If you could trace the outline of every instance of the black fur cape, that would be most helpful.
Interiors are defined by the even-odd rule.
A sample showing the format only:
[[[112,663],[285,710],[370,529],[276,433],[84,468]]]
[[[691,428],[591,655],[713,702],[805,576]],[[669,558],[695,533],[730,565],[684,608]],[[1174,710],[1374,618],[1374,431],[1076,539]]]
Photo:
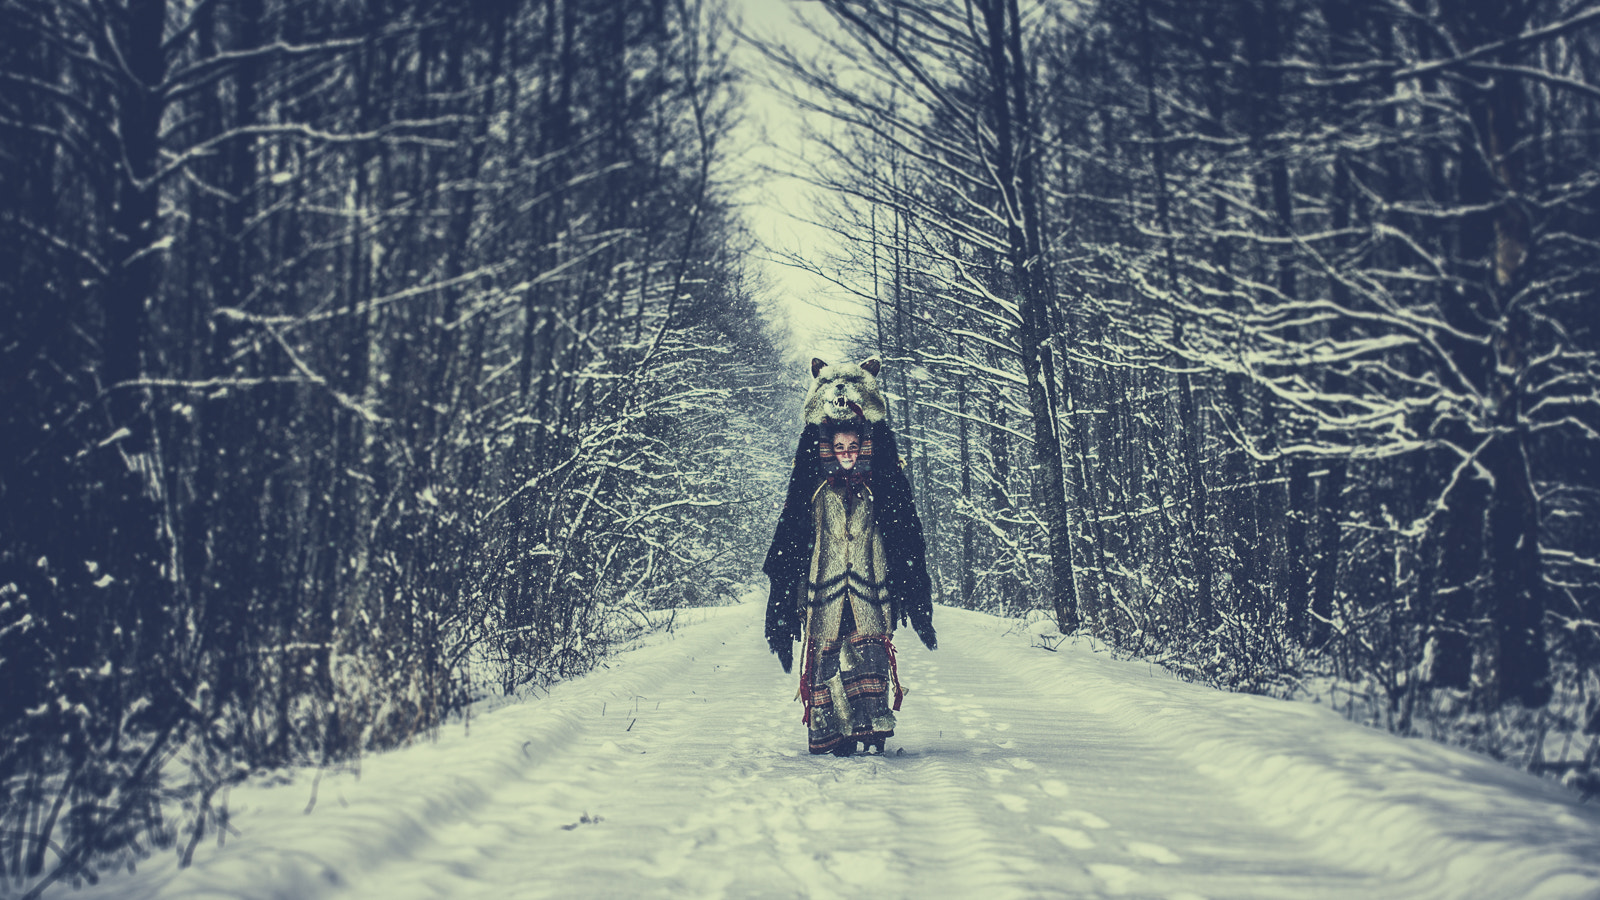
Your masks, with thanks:
[[[889,621],[908,622],[929,649],[937,647],[932,621],[931,583],[926,570],[924,533],[915,508],[908,478],[900,467],[896,436],[886,421],[860,426],[870,434],[874,463],[867,475],[888,563],[887,586],[891,604]],[[786,671],[792,668],[793,642],[802,638],[798,613],[803,606],[814,541],[812,497],[825,475],[818,449],[823,426],[808,424],[800,436],[784,505],[763,568],[771,584],[766,616],[766,638]]]

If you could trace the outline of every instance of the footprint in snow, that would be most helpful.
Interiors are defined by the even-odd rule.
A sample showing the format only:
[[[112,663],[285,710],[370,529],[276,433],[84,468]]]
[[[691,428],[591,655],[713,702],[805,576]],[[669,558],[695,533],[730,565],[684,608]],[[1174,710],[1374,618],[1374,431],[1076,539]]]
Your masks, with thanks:
[[[1028,801],[1023,797],[1007,793],[998,793],[993,796],[999,804],[1009,812],[1021,814],[1028,810]]]
[[[1131,842],[1127,848],[1130,853],[1153,861],[1159,864],[1167,865],[1180,863],[1183,859],[1166,848],[1155,844],[1140,842]]]
[[[1113,894],[1123,894],[1129,891],[1139,875],[1134,870],[1124,866],[1112,864],[1091,864],[1087,868],[1091,875],[1103,883],[1107,892]]]
[[[1084,832],[1079,830],[1057,826],[1038,826],[1038,831],[1055,839],[1068,849],[1084,851],[1093,849],[1096,845],[1092,838]]]
[[[1056,815],[1059,820],[1075,822],[1083,827],[1098,830],[1106,829],[1110,827],[1108,822],[1094,813],[1083,810],[1069,810]]]
[[[1038,787],[1048,796],[1059,798],[1065,798],[1069,793],[1069,787],[1063,782],[1056,779],[1044,779],[1038,782]]]

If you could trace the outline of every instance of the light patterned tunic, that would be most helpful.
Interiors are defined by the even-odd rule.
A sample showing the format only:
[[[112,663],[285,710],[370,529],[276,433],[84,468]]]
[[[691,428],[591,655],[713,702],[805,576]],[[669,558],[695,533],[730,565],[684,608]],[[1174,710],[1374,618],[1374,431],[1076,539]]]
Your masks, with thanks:
[[[823,481],[812,501],[817,538],[808,575],[808,623],[819,642],[837,639],[846,601],[850,604],[858,634],[882,634],[889,631],[886,588],[886,559],[882,540],[876,525],[871,493],[864,485],[854,486]]]
[[[802,692],[807,702],[812,752],[823,752],[845,739],[876,740],[893,733],[894,721],[890,694],[895,678],[889,640],[894,628],[886,588],[887,565],[882,538],[876,525],[871,492],[864,484],[841,478],[822,482],[812,502],[816,539],[809,571],[804,619],[806,637]]]

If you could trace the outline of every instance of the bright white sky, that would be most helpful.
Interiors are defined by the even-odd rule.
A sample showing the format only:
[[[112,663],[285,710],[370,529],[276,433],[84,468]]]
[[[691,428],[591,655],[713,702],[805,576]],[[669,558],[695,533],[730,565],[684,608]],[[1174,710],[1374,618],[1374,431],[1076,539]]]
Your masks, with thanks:
[[[779,257],[790,252],[819,261],[838,245],[833,233],[811,224],[814,189],[797,178],[776,174],[798,168],[802,161],[816,157],[804,144],[800,117],[785,95],[766,84],[771,67],[759,52],[741,41],[733,53],[736,63],[747,71],[745,121],[739,144],[747,149],[737,158],[747,185],[739,194],[746,220],[766,247],[764,257],[766,277],[774,297],[788,313],[797,344],[794,355],[807,361],[813,354],[831,360],[842,358],[838,335],[850,327],[847,315],[862,313],[853,300],[826,281],[783,262]],[[788,0],[729,0],[729,15],[742,30],[768,42],[786,43],[806,53],[819,47],[815,39],[799,22],[799,15],[824,22],[828,20],[818,4]]]

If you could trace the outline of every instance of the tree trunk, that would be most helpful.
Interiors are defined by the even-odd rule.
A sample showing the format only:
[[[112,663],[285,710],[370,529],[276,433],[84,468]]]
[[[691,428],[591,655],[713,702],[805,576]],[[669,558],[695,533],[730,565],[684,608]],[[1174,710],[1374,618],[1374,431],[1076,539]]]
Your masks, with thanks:
[[[1519,198],[1523,167],[1515,146],[1521,135],[1522,86],[1515,78],[1495,77],[1485,88],[1470,84],[1462,88],[1471,129],[1463,134],[1460,200],[1475,211],[1463,220],[1461,242],[1471,287],[1445,300],[1451,321],[1480,334],[1488,323],[1488,348],[1466,347],[1461,368],[1487,401],[1485,435],[1462,436],[1459,445],[1469,449],[1483,443],[1476,461],[1481,470],[1451,502],[1445,553],[1457,552],[1449,542],[1452,531],[1483,554],[1468,568],[1447,568],[1445,572],[1479,572],[1481,576],[1445,605],[1450,625],[1470,632],[1462,615],[1468,611],[1488,629],[1474,635],[1476,671],[1489,709],[1514,701],[1529,707],[1543,706],[1551,695],[1549,660],[1542,626],[1547,592],[1539,556],[1539,508],[1527,465],[1520,378],[1530,324],[1526,307],[1511,303],[1521,285],[1531,234],[1529,215]],[[1457,23],[1473,47],[1519,31],[1529,21],[1529,4],[1514,3],[1498,7],[1463,10]],[[1500,51],[1495,61],[1513,66],[1520,61],[1514,51]]]
[[[1015,0],[990,0],[983,4],[988,41],[988,61],[992,91],[992,111],[996,118],[994,163],[997,185],[1006,207],[1014,212],[1007,216],[1008,261],[1013,282],[1020,294],[1021,322],[1018,338],[1033,428],[1036,483],[1046,527],[1051,574],[1048,592],[1061,631],[1072,632],[1080,623],[1071,556],[1071,538],[1060,440],[1055,427],[1056,411],[1049,395],[1050,342],[1047,283],[1037,207],[1031,145],[1032,122],[1028,104],[1027,72],[1020,50],[1020,26]]]

